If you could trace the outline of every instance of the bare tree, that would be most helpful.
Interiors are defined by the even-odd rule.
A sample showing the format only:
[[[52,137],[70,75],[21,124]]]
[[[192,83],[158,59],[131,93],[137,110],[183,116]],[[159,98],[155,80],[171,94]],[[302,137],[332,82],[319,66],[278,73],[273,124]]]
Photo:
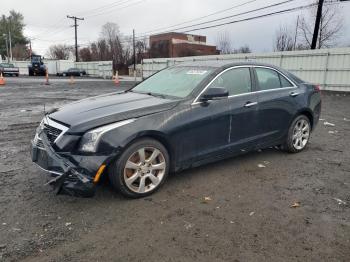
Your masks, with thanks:
[[[274,44],[274,50],[277,51],[289,51],[293,50],[295,45],[294,46],[295,36],[294,38],[291,32],[287,27],[288,26],[280,26],[280,27],[276,33]]]
[[[132,39],[124,37],[120,32],[118,25],[114,23],[106,23],[102,27],[99,39],[97,41],[93,42],[87,47],[80,49],[80,56],[83,61],[113,61],[113,71],[118,70],[120,74],[124,73],[128,73],[128,65],[132,63],[132,51]],[[142,47],[140,43],[140,48]]]
[[[144,39],[138,40],[136,41],[135,45],[137,57],[137,63],[141,63],[144,57],[144,55],[148,50],[148,44],[147,38],[142,38]]]
[[[341,11],[339,4],[325,4],[323,8],[319,33],[318,38],[317,48],[328,48],[336,45],[337,39],[341,36],[341,32],[343,28],[344,21],[344,17],[342,16]],[[301,39],[304,46],[311,47],[312,40],[316,14],[316,9],[313,9],[309,17],[302,16],[299,28],[299,34]]]
[[[227,31],[218,34],[216,42],[217,49],[221,51],[219,52],[222,54],[231,54],[233,53],[232,42],[230,35]]]
[[[54,45],[50,46],[48,52],[48,56],[53,59],[64,60],[65,60],[69,59],[70,56],[72,51],[72,47],[69,46],[64,44],[57,44],[59,45]]]
[[[84,47],[79,50],[79,56],[81,61],[85,62],[89,61],[93,61],[92,54],[92,53],[89,47]]]
[[[123,47],[121,42],[122,36],[119,30],[119,26],[117,24],[113,23],[107,23],[102,26],[102,30],[100,34],[100,40],[104,41],[105,42],[101,42],[101,47],[104,48],[105,46],[106,51],[112,60],[114,69],[115,69],[119,66],[117,65],[123,64],[124,60]],[[106,46],[103,45],[105,44]]]
[[[234,49],[234,53],[237,54],[243,53],[243,54],[247,53],[251,53],[252,52],[249,46],[247,45],[245,45],[238,48],[239,49]]]
[[[17,60],[25,60],[29,58],[30,54],[30,52],[26,45],[22,44],[16,44],[12,49],[13,57]]]

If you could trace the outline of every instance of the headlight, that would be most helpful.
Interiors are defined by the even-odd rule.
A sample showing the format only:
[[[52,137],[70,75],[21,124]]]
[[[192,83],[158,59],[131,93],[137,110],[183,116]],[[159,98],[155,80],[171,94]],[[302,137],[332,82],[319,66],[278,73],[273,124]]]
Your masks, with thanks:
[[[131,119],[127,120],[111,124],[94,129],[84,134],[82,138],[80,143],[79,150],[83,152],[96,152],[98,144],[102,136],[103,135],[108,132],[112,130],[131,123],[135,121],[135,119]]]

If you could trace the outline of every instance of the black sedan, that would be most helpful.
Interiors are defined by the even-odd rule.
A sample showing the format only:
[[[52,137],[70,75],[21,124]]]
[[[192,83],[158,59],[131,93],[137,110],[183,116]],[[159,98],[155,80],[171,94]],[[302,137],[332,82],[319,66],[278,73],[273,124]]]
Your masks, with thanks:
[[[1,63],[0,66],[0,73],[3,75],[13,76],[17,76],[18,78],[19,74],[19,68],[14,66],[13,64],[9,63]]]
[[[156,191],[164,182],[169,173],[187,169],[255,150],[273,146],[278,146],[288,152],[295,153],[302,151],[307,145],[311,132],[317,125],[321,109],[321,100],[319,86],[307,83],[287,71],[270,65],[249,63],[203,62],[193,62],[174,66],[159,72],[128,91],[108,94],[79,101],[54,110],[45,115],[32,142],[32,160],[53,176],[49,183],[59,192],[85,196],[93,195],[96,184],[102,176],[108,176],[112,186],[126,196],[134,198],[146,196]]]
[[[87,75],[86,71],[78,68],[69,68],[69,69],[60,73],[57,73],[58,76],[83,76]]]

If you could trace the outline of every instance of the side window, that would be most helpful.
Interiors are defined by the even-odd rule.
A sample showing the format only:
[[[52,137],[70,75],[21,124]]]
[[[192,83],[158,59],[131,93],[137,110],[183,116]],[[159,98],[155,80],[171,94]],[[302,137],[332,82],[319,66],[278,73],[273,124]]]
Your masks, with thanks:
[[[283,76],[280,74],[279,75],[281,83],[281,87],[283,88],[288,87],[293,87],[293,84]]]
[[[276,89],[281,88],[281,85],[279,75],[276,71],[270,69],[264,68],[255,68],[257,76],[257,79],[259,84],[260,90],[265,90]]]
[[[210,87],[222,87],[227,89],[229,93],[230,96],[235,95],[241,94],[248,93],[252,91],[252,86],[249,68],[236,68],[227,71],[219,76],[211,85]]]

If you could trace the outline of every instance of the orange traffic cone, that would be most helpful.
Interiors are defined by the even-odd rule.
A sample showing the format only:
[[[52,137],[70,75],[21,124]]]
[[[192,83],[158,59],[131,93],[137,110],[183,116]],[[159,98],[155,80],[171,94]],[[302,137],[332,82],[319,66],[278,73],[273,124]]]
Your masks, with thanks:
[[[6,83],[6,82],[3,76],[2,71],[0,74],[0,85],[5,85]]]
[[[72,77],[71,75],[69,84],[75,84],[75,80],[73,76]]]
[[[49,80],[48,70],[46,70],[45,79],[45,85],[50,85]]]
[[[120,83],[119,77],[117,72],[114,77],[113,75],[114,82],[117,87]]]

